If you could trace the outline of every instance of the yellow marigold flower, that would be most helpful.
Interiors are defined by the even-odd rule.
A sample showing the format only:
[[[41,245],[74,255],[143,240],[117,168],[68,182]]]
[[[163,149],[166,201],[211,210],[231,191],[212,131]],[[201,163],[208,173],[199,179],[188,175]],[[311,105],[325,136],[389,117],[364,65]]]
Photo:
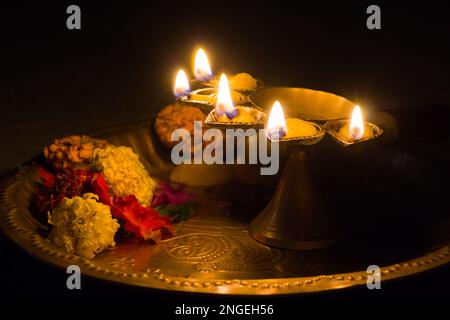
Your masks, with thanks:
[[[153,192],[156,185],[155,181],[150,177],[143,164],[139,161],[139,157],[131,148],[122,146],[118,147],[114,146],[109,146],[104,149],[96,149],[94,158],[95,166],[102,170],[106,182],[109,190],[112,195],[122,197],[134,195],[142,206],[150,206],[153,196]]]

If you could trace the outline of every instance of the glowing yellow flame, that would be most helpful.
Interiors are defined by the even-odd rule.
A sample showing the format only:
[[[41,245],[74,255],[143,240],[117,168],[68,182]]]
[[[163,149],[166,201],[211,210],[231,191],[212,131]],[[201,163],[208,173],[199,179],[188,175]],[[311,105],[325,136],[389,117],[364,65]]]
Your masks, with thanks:
[[[190,91],[189,82],[187,77],[185,73],[182,69],[180,69],[177,74],[174,87],[174,93],[176,97],[179,97],[186,94]]]
[[[220,115],[220,114],[227,113],[231,114],[234,110],[236,108],[234,108],[229,85],[228,80],[225,74],[221,74],[218,90],[218,93],[216,103],[216,113]]]
[[[212,74],[209,62],[207,56],[205,52],[201,47],[197,51],[195,58],[194,69],[194,75],[197,79],[201,81],[205,81],[209,79],[210,78]]]
[[[364,124],[360,107],[356,105],[353,110],[352,116],[349,127],[349,131],[350,137],[351,135],[353,139],[359,139],[363,138],[364,134]]]
[[[286,122],[282,107],[279,101],[275,101],[273,105],[270,113],[268,122],[266,130],[266,134],[270,137],[276,139],[280,138],[287,133],[287,129]]]

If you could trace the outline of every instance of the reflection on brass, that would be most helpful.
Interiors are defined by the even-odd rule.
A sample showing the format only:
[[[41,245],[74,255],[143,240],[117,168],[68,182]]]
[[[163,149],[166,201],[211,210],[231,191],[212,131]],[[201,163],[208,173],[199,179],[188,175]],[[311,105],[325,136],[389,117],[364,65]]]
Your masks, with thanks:
[[[301,88],[277,87],[268,87],[255,91],[250,97],[250,101],[255,105],[267,111],[272,107],[273,103],[277,100],[283,105],[284,110],[288,117],[296,117],[304,120],[317,121],[324,121],[348,117],[351,113],[355,104],[345,98],[326,92]]]
[[[248,234],[248,223],[224,214],[218,210],[220,203],[213,198],[221,194],[228,200],[227,192],[249,195],[252,189],[232,184],[227,191],[220,190],[212,196],[210,189],[196,190],[201,206],[191,219],[184,222],[177,227],[175,236],[155,246],[147,242],[130,239],[120,241],[116,247],[103,252],[91,260],[68,254],[45,239],[47,228],[30,210],[30,204],[33,198],[32,186],[21,174],[13,174],[3,179],[0,184],[0,226],[4,233],[25,250],[36,258],[61,268],[74,264],[79,265],[84,275],[124,284],[149,288],[174,291],[216,294],[263,295],[307,293],[367,285],[366,261],[357,261],[361,253],[356,251],[353,256],[358,263],[347,266],[341,266],[346,260],[336,251],[294,251],[271,248],[257,242]],[[427,248],[414,251],[413,255],[401,251],[389,252],[391,258],[384,260],[379,256],[374,257],[381,267],[382,282],[413,275],[450,263],[450,245],[447,238],[438,242],[431,242]],[[163,178],[172,166],[162,158],[154,143],[155,139],[152,132],[153,123],[149,120],[136,124],[131,123],[98,131],[96,135],[114,144],[131,146],[143,159],[147,167],[153,175]],[[246,210],[238,206],[234,208],[236,215],[244,214]],[[448,234],[448,226],[440,225],[440,234]],[[256,192],[255,201],[262,201],[261,192]]]

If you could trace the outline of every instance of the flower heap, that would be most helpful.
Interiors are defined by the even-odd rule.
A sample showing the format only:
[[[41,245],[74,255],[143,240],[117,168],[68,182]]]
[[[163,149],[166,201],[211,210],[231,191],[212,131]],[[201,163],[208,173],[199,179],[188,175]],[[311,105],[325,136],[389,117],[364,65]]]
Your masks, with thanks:
[[[114,230],[114,222],[103,220],[102,224],[94,222],[86,217],[86,213],[76,213],[80,207],[91,208],[87,210],[93,214],[88,217],[96,217],[96,211],[101,211],[104,217],[104,207],[108,208],[111,215],[110,220],[119,221],[124,230],[140,238],[157,242],[173,232],[173,224],[188,218],[195,207],[192,196],[185,191],[183,185],[176,188],[167,183],[152,178],[131,148],[111,145],[104,141],[91,138],[87,136],[73,136],[59,139],[44,149],[45,163],[36,165],[38,179],[33,179],[37,195],[38,211],[49,213],[49,221],[54,227],[52,232],[55,244],[66,248],[69,253],[74,253],[91,258],[106,247],[104,243],[96,243],[87,249],[73,247],[77,243],[86,243],[86,225],[96,229],[94,233],[99,239],[102,232],[102,225],[110,225],[109,234]],[[77,239],[73,239],[75,225],[79,230],[79,220],[84,223],[83,230],[84,234],[76,235]],[[114,239],[109,236],[109,245],[114,246]],[[59,225],[54,221],[65,221]],[[96,202],[103,207],[92,205]],[[74,217],[67,221],[68,216]]]

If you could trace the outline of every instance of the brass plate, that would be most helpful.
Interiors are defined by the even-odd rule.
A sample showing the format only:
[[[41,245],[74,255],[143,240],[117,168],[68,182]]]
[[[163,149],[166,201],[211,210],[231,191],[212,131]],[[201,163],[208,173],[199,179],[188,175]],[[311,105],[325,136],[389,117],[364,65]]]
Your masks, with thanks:
[[[361,252],[349,247],[350,256],[339,254],[338,248],[321,251],[307,252],[272,249],[256,242],[248,235],[248,222],[243,218],[248,211],[258,214],[260,207],[253,204],[262,204],[272,196],[270,190],[250,188],[238,183],[213,189],[196,190],[201,207],[191,219],[178,226],[174,237],[154,246],[145,242],[130,240],[118,244],[115,248],[105,251],[92,260],[67,254],[46,240],[45,236],[47,227],[38,220],[29,208],[33,197],[32,188],[24,177],[17,173],[3,179],[0,186],[0,225],[4,232],[23,249],[41,260],[58,267],[65,268],[73,263],[79,265],[83,274],[100,279],[131,285],[157,289],[188,292],[218,294],[253,295],[296,294],[332,290],[365,285],[367,277],[365,270],[370,263],[361,257]],[[444,265],[450,261],[449,223],[437,226],[439,236],[432,235],[434,241],[424,248],[416,249],[409,244],[403,248],[414,250],[405,254],[394,246],[388,251],[379,255],[386,258],[381,265],[382,282],[412,275]],[[140,154],[151,174],[164,179],[172,167],[167,158],[167,150],[162,149],[152,130],[152,120],[102,130],[92,134],[107,139],[110,143],[130,146]],[[232,210],[231,216],[224,213],[224,203],[227,199]],[[248,201],[250,206],[241,205],[240,201]],[[247,197],[242,197],[244,191]]]

